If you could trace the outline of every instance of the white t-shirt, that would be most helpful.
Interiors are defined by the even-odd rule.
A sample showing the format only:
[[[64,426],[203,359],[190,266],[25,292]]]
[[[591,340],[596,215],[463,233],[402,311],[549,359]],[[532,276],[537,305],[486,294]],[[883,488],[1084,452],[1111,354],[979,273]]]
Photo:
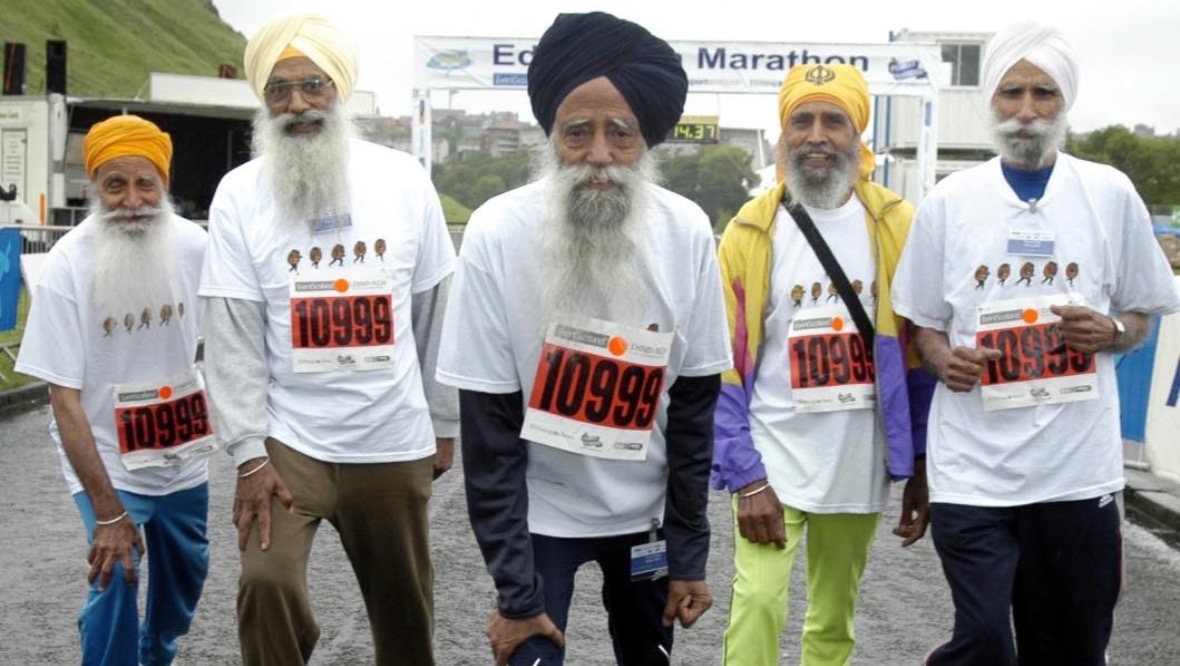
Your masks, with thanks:
[[[162,383],[193,369],[200,328],[197,285],[208,235],[198,225],[177,216],[171,219],[177,264],[173,277],[176,302],[153,304],[147,313],[100,312],[91,297],[96,273],[95,250],[98,219],[89,217],[53,245],[38,281],[33,287],[29,317],[15,370],[57,385],[81,391],[81,401],[100,456],[115,489],[156,497],[194,487],[207,480],[207,465],[203,459],[169,467],[152,467],[129,472],[121,457],[115,417],[115,387],[143,383]],[[57,444],[63,472],[72,495],[84,489],[66,457],[55,420],[50,425],[51,436]]]
[[[1159,314],[1180,310],[1180,298],[1173,287],[1171,271],[1153,235],[1148,214],[1128,178],[1114,169],[1059,153],[1044,195],[1033,207],[1019,200],[1003,176],[999,159],[950,175],[935,188],[919,208],[893,284],[893,308],[919,326],[947,332],[951,347],[975,347],[977,308],[984,304],[1036,296],[1069,295],[1101,313],[1133,312]],[[1098,399],[985,412],[979,386],[967,393],[954,393],[940,383],[935,391],[929,421],[927,466],[931,501],[987,506],[1013,506],[1038,502],[1088,499],[1123,488],[1118,396],[1112,354],[1096,354]],[[1051,240],[1051,255],[1008,250],[1010,240],[1037,237],[1040,253],[1045,253]]]
[[[649,296],[641,326],[657,325],[660,332],[675,332],[656,423],[643,461],[608,460],[576,454],[530,442],[528,455],[529,527],[532,532],[559,537],[606,536],[649,530],[653,518],[663,517],[667,470],[665,439],[667,392],[678,376],[704,376],[721,373],[732,365],[715,245],[708,219],[696,205],[674,193],[652,186],[639,249],[644,292]],[[439,381],[462,389],[497,394],[522,391],[526,399],[532,392],[546,327],[542,302],[543,274],[540,249],[544,180],[498,196],[477,210],[467,225],[442,337],[437,375]]]
[[[352,141],[349,170],[351,226],[313,234],[308,224],[278,219],[276,206],[265,182],[261,158],[230,171],[220,183],[210,211],[210,245],[201,280],[200,296],[265,302],[269,382],[268,399],[269,435],[316,460],[341,463],[369,463],[417,460],[434,454],[435,445],[411,323],[411,295],[432,289],[454,270],[454,253],[436,192],[416,160],[412,156],[362,141]],[[295,347],[307,345],[307,329],[292,326],[292,279],[317,281],[326,286],[373,281],[387,279],[390,298],[338,314],[335,305],[323,308],[324,325],[354,344],[363,336],[392,336],[392,354],[380,353],[388,368],[296,373]],[[364,363],[373,355],[362,347],[345,349],[328,344],[324,348],[339,349],[342,362]],[[375,315],[378,307],[386,309],[383,329]],[[233,398],[213,395],[212,400]]]
[[[844,307],[816,254],[788,212],[780,205],[776,215],[771,286],[765,309],[765,331],[750,406],[750,424],[753,441],[760,454],[775,492],[782,504],[804,511],[822,513],[869,513],[881,511],[888,497],[885,443],[874,409],[799,413],[792,398],[791,366],[788,333],[794,318],[827,306]],[[861,302],[871,314],[876,302],[872,295],[876,269],[863,206],[855,196],[834,211],[805,207],[855,289],[860,286]]]

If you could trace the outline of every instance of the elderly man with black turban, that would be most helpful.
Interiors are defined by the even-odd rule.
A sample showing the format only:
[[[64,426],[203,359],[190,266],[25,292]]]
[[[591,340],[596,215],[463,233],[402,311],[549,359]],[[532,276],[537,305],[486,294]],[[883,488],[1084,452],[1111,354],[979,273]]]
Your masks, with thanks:
[[[210,246],[200,286],[208,314],[206,367],[217,433],[239,469],[234,508],[242,565],[237,610],[244,663],[294,665],[308,661],[320,633],[309,603],[306,575],[309,554],[318,528],[325,519],[336,529],[358,580],[368,611],[378,664],[433,664],[433,572],[428,541],[428,507],[432,480],[451,466],[452,439],[458,430],[457,391],[433,383],[433,358],[454,254],[438,198],[424,171],[411,156],[355,139],[343,107],[356,80],[356,57],[350,41],[323,16],[305,15],[270,20],[248,43],[244,59],[249,79],[262,103],[254,125],[255,159],[227,174],[218,187],[210,212]],[[335,247],[354,247],[358,259],[380,243],[384,262],[319,263],[318,257]]]
[[[78,618],[82,664],[87,666],[166,665],[173,663],[179,640],[190,627],[209,567],[207,458],[215,449],[200,375],[194,363],[200,329],[198,313],[178,314],[194,302],[207,238],[201,227],[176,215],[167,192],[173,147],[169,135],[147,119],[121,114],[93,125],[83,141],[84,163],[95,197],[90,215],[55,244],[32,291],[32,304],[16,370],[48,382],[53,418],[50,434],[57,445],[63,473],[78,510],[89,546],[89,592]],[[139,580],[147,577],[147,602],[142,625],[138,613]]]
[[[562,664],[565,628],[575,575],[582,564],[596,560],[603,572],[603,596],[617,663],[628,665],[668,663],[675,619],[690,627],[712,603],[705,576],[709,539],[706,511],[714,409],[721,372],[731,367],[723,303],[709,220],[697,206],[657,185],[651,149],[665,138],[681,114],[687,90],[686,75],[670,46],[635,24],[598,12],[560,16],[539,42],[529,70],[529,92],[536,117],[550,137],[537,181],[491,200],[474,213],[467,227],[444,331],[437,378],[460,389],[463,455],[470,520],[500,597],[487,629],[497,664]]]
[[[920,206],[893,285],[894,309],[920,327],[915,338],[927,364],[939,377],[928,422],[928,470],[932,534],[955,605],[954,635],[929,655],[928,664],[1103,664],[1121,584],[1122,546],[1116,496],[1124,482],[1114,355],[1135,346],[1146,334],[1150,315],[1180,311],[1170,268],[1153,236],[1150,216],[1128,177],[1110,167],[1079,160],[1060,151],[1078,84],[1074,51],[1056,29],[1024,21],[997,34],[988,45],[982,72],[999,157],[941,180]],[[978,266],[1045,265],[1077,266],[1071,281],[1014,283],[974,277]]]

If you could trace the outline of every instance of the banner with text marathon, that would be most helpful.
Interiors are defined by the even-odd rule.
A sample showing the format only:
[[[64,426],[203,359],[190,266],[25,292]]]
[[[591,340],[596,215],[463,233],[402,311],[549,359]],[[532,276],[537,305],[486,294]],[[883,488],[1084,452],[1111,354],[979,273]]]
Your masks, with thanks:
[[[681,57],[693,93],[746,93],[777,94],[788,70],[794,65],[817,63],[845,63],[860,67],[874,95],[899,95],[932,96],[936,90],[942,60],[937,46],[911,43],[855,44],[704,42],[673,42],[669,43]],[[415,37],[415,70],[414,87],[421,90],[524,90],[527,84],[527,71],[537,39],[527,38],[458,37]]]

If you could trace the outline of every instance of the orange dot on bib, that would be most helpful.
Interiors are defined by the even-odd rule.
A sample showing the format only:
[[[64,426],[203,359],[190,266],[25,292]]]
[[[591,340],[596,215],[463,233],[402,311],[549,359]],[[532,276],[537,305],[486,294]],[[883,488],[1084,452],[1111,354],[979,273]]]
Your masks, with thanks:
[[[614,356],[621,356],[627,352],[628,344],[624,338],[616,336],[610,339],[608,345],[608,349]]]
[[[1035,309],[1029,308],[1022,311],[1022,319],[1025,323],[1030,324],[1035,323],[1038,319],[1038,313]]]
[[[173,392],[172,388],[169,386],[164,386],[159,390],[158,394],[161,399],[167,400],[172,396]]]
[[[844,320],[840,317],[832,317],[831,328],[837,332],[841,331],[844,326]]]
[[[349,288],[350,284],[348,280],[343,278],[340,278],[335,281],[333,285],[334,290],[341,293],[346,292]]]

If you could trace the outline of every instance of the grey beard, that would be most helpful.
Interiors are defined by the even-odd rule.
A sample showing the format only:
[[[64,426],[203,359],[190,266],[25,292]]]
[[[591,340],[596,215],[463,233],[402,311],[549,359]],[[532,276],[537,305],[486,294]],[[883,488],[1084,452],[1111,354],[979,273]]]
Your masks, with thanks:
[[[1068,126],[1066,115],[1063,111],[1052,120],[1038,119],[1026,124],[1014,118],[1002,120],[993,116],[991,131],[994,142],[1003,160],[1019,167],[1035,170],[1041,168],[1063,146]],[[1021,131],[1030,132],[1033,136],[1029,138],[1022,138],[1016,134]]]
[[[859,136],[850,145],[850,151],[843,153],[824,147],[802,146],[796,149],[786,149],[786,181],[788,192],[797,200],[807,206],[818,209],[831,210],[838,208],[846,201],[858,177],[859,145]],[[818,170],[805,166],[805,154],[818,152],[834,156],[836,161],[830,168]]]
[[[556,312],[569,312],[638,326],[647,304],[642,284],[638,249],[643,229],[649,184],[659,181],[658,168],[651,153],[646,151],[635,165],[598,168],[585,165],[563,165],[551,143],[544,152],[535,177],[545,180],[545,194],[542,235],[544,325]],[[589,181],[612,181],[620,187],[601,191],[583,186]]]
[[[162,306],[173,304],[176,292],[172,274],[176,266],[176,249],[170,222],[174,209],[171,201],[166,196],[159,206],[135,211],[137,215],[150,214],[148,221],[119,221],[132,213],[126,209],[106,209],[98,199],[92,204],[91,212],[95,233],[95,273],[93,287],[93,302],[96,309],[105,316],[113,316],[120,320],[129,313],[138,321],[145,307],[156,313]]]
[[[327,214],[346,212],[349,199],[348,175],[350,140],[355,134],[352,124],[337,104],[327,111],[309,110],[299,115],[288,114],[272,117],[264,106],[255,116],[252,149],[255,157],[265,157],[263,164],[265,182],[269,187],[279,210],[280,223],[303,227],[311,220]],[[322,123],[322,131],[313,135],[288,135],[285,130],[295,120],[319,119]]]

